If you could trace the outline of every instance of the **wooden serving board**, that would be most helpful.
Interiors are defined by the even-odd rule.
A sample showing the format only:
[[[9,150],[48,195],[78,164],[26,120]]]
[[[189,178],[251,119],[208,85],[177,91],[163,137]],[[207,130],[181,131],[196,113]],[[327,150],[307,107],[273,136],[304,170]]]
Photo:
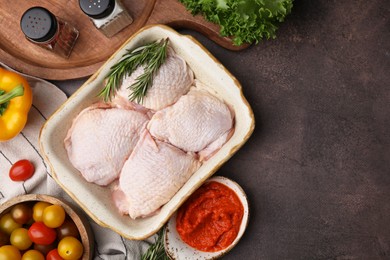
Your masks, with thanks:
[[[234,46],[230,38],[219,36],[219,26],[204,20],[202,16],[194,16],[186,10],[184,6],[177,0],[121,0],[135,21],[112,38],[108,38],[96,29],[88,17],[80,10],[78,0],[63,1],[31,0],[17,0],[10,2],[6,0],[0,0],[0,61],[21,72],[42,78],[53,80],[62,80],[79,78],[93,74],[131,35],[145,25],[152,24],[165,24],[177,29],[184,28],[198,31],[221,46],[230,50],[243,50],[249,45]],[[56,55],[28,41],[24,36],[20,28],[20,18],[27,9],[34,6],[41,6],[46,8],[56,15],[73,24],[81,32],[70,57],[66,59]]]

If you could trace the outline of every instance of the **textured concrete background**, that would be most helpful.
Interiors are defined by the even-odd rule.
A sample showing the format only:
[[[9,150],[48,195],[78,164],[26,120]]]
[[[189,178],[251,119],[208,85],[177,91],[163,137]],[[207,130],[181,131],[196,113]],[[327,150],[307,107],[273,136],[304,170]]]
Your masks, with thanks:
[[[239,80],[256,116],[256,129],[249,141],[217,174],[227,176],[241,184],[249,197],[251,209],[250,223],[242,241],[223,259],[390,259],[390,94],[390,0],[311,1],[307,0],[295,0],[292,13],[279,29],[277,39],[263,42],[244,51],[232,52],[221,48],[197,33],[181,31],[193,35],[207,47]],[[56,82],[69,94],[75,90],[66,86],[70,83]]]

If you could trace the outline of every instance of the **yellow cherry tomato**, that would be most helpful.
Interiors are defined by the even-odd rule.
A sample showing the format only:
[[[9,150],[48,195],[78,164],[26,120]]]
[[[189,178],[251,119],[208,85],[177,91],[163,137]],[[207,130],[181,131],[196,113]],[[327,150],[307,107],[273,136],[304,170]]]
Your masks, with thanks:
[[[51,228],[56,228],[61,226],[64,222],[66,215],[65,211],[63,207],[59,205],[52,205],[50,206],[49,206],[44,209],[42,219],[45,225]]]
[[[29,250],[24,253],[21,260],[45,260],[45,258],[43,254],[37,250],[32,250],[34,249],[30,250]]]
[[[10,213],[6,213],[8,214],[3,215],[0,220],[0,230],[4,232],[9,235],[13,232],[12,231],[18,228],[22,227],[22,225],[16,222],[12,217]]]
[[[18,248],[20,250],[25,250],[29,248],[32,244],[32,242],[28,234],[28,230],[24,228],[16,228],[11,234],[10,239],[10,243],[14,246]]]
[[[43,213],[45,208],[52,205],[53,204],[47,203],[49,202],[44,202],[40,201],[40,202],[35,203],[33,207],[33,217],[34,221],[38,222],[42,222]]]
[[[0,260],[21,260],[21,254],[19,250],[14,246],[10,245],[7,245],[0,247]]]
[[[60,256],[66,260],[76,260],[80,258],[83,254],[83,246],[81,242],[77,239],[73,237],[69,236],[68,236],[59,241],[58,247],[58,252]]]

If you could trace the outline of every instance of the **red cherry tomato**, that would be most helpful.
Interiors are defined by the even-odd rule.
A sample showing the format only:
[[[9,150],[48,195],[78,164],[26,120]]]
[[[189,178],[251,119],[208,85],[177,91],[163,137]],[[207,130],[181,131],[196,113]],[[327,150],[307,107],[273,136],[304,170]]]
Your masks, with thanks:
[[[56,233],[55,229],[50,228],[46,226],[43,222],[34,222],[30,227],[28,231],[28,234],[32,242],[42,245],[48,245],[54,242],[56,238]]]
[[[50,251],[46,256],[46,260],[64,260],[59,254],[57,249],[54,249]]]
[[[9,173],[9,177],[14,181],[24,181],[32,177],[33,173],[34,174],[35,169],[34,165],[28,160],[25,159],[21,160],[20,160],[14,163],[10,169]]]

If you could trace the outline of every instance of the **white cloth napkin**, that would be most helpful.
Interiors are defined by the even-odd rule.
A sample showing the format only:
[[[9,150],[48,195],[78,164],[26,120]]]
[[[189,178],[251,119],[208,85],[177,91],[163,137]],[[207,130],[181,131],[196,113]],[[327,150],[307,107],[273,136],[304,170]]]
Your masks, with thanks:
[[[50,116],[67,98],[65,94],[58,88],[49,82],[20,73],[27,79],[33,91],[33,104],[29,112],[27,124],[20,134],[14,138],[6,142],[0,142],[0,203],[3,203],[12,198],[18,195],[33,193],[36,194],[45,194],[63,198],[70,202],[71,204],[76,205],[74,201],[61,189],[51,176],[50,169],[45,162],[39,151],[39,136],[40,130],[44,123]],[[95,254],[94,259],[114,260],[133,259],[140,259],[142,253],[146,251],[150,242],[155,240],[151,238],[146,241],[137,241],[127,240],[109,229],[97,225],[93,220],[89,219],[95,238]],[[13,163],[22,159],[28,159],[35,165],[35,174],[29,179],[22,182],[14,182],[9,177],[9,170]],[[6,66],[0,63],[0,66],[10,69]]]

